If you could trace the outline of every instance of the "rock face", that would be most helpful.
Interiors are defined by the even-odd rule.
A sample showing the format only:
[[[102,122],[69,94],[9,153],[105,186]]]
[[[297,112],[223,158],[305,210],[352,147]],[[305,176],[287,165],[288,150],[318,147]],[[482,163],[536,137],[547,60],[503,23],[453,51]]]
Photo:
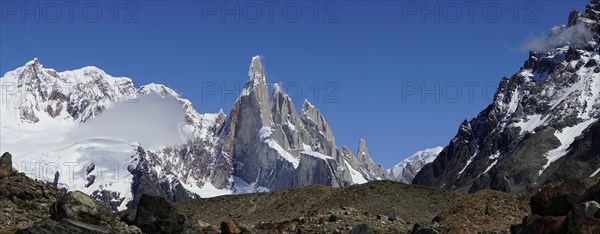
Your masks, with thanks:
[[[69,192],[60,198],[50,209],[51,218],[58,221],[65,219],[69,219],[99,225],[106,224],[103,218],[110,216],[110,209],[99,204],[91,197],[79,191],[72,191],[74,192]]]
[[[130,78],[113,77],[96,67],[86,67],[78,70],[61,72],[46,68],[36,59],[6,74],[0,81],[7,92],[0,106],[2,139],[16,139],[0,142],[0,150],[7,148],[14,149],[19,153],[15,165],[23,167],[28,176],[51,182],[56,186],[84,192],[107,205],[114,211],[137,206],[142,194],[150,194],[166,198],[170,203],[201,197],[279,190],[317,184],[332,186],[346,186],[383,178],[383,166],[377,167],[369,154],[365,140],[360,140],[357,155],[346,147],[341,149],[336,146],[334,135],[325,118],[317,108],[306,100],[299,111],[291,99],[278,85],[268,86],[260,57],[253,58],[249,68],[249,79],[228,116],[223,111],[213,114],[201,114],[196,111],[190,101],[181,97],[177,92],[163,85],[151,84],[136,88]],[[174,113],[167,126],[157,126],[164,132],[173,131],[175,136],[158,137],[157,144],[148,144],[142,136],[116,135],[113,123],[132,115],[138,109],[146,114],[122,126],[142,124],[144,130],[154,125],[151,117]],[[62,136],[63,142],[44,144],[46,148],[30,149],[29,145],[41,145],[36,140]],[[166,109],[159,113],[146,112],[158,106]],[[44,166],[53,171],[41,173],[34,168]],[[36,137],[22,139],[26,131]],[[42,131],[29,132],[28,128]],[[39,135],[46,132],[52,136]]]
[[[138,206],[134,224],[138,227],[145,233],[179,233],[182,231],[185,220],[184,216],[177,213],[174,207],[163,198],[144,194],[142,195]]]
[[[59,233],[142,233],[137,227],[128,225],[118,220],[116,215],[108,208],[99,203],[89,196],[79,191],[66,193],[62,190],[54,188],[51,184],[29,178],[23,174],[15,171],[10,175],[0,178],[0,233],[42,233],[46,234]]]
[[[0,176],[0,233],[12,233],[18,229],[27,227],[45,218],[49,217],[48,211],[54,202],[58,200],[61,195],[62,191],[56,189],[51,186],[40,181],[36,181],[29,178],[23,174],[12,171],[12,173],[5,176]],[[0,162],[7,163],[10,154],[5,153]]]
[[[470,121],[465,120],[460,126],[456,135],[433,162],[425,166],[413,180],[414,184],[436,186],[468,192],[473,192],[488,188],[508,192],[522,192],[531,190],[548,182],[559,181],[569,178],[587,178],[600,168],[600,146],[595,142],[600,142],[600,99],[600,73],[598,49],[600,44],[599,21],[600,4],[594,0],[586,5],[586,13],[572,12],[569,17],[567,25],[553,29],[547,41],[549,50],[531,51],[527,60],[522,68],[510,78],[503,78],[491,104]],[[553,38],[574,34],[572,41],[555,44]]]
[[[210,182],[218,188],[246,189],[242,185],[252,185],[251,190],[274,190],[318,184],[333,186],[343,186],[381,178],[373,161],[370,157],[364,140],[359,141],[359,157],[344,153],[335,146],[335,139],[330,128],[318,109],[306,100],[298,114],[291,99],[279,86],[275,84],[271,100],[267,99],[269,95],[264,71],[259,57],[254,57],[249,70],[250,79],[243,89],[218,134],[217,152]]]

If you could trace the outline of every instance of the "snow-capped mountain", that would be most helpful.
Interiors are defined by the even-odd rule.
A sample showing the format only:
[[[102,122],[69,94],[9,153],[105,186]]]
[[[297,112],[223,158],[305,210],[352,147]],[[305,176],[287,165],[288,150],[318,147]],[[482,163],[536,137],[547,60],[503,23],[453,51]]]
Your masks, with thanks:
[[[318,109],[306,100],[300,111],[296,111],[291,98],[276,84],[270,99],[265,74],[259,56],[253,58],[249,71],[250,80],[246,84],[219,132],[216,156],[211,167],[210,182],[219,189],[234,188],[239,184],[248,184],[258,188],[279,189],[304,186],[312,184],[324,184],[334,186],[342,186],[364,182],[372,178],[378,178],[382,174],[368,174],[375,171],[374,164],[365,165],[365,161],[373,160],[367,155],[358,158],[337,148],[331,129]]]
[[[567,25],[555,27],[539,49],[530,52],[529,57],[522,68],[510,78],[503,78],[495,95],[494,101],[475,118],[461,124],[457,134],[432,163],[425,166],[413,180],[414,184],[437,186],[472,192],[487,188],[510,192],[528,191],[547,182],[573,177],[583,178],[591,175],[600,168],[599,138],[600,128],[600,56],[598,52],[600,39],[600,1],[592,0],[586,7],[585,13],[574,11],[570,13]]]
[[[183,98],[173,90],[160,84],[150,84],[136,88],[130,78],[113,77],[96,67],[85,67],[77,70],[60,72],[45,67],[36,59],[4,75],[0,80],[2,87],[0,111],[0,151],[14,154],[14,167],[32,177],[52,182],[57,175],[59,185],[70,190],[79,190],[89,194],[117,210],[135,206],[142,193],[160,195],[171,201],[228,194],[267,191],[317,184],[344,186],[364,182],[381,177],[382,171],[375,166],[362,139],[359,157],[355,157],[350,150],[336,148],[332,131],[318,109],[306,100],[299,113],[290,99],[277,85],[270,96],[260,57],[253,57],[249,72],[250,78],[228,117],[224,112],[201,114],[197,112],[190,101]]]
[[[417,173],[427,164],[433,162],[440,152],[442,151],[443,147],[439,146],[436,147],[419,151],[407,158],[390,169],[386,170],[384,178],[388,179],[409,184],[411,183]]]

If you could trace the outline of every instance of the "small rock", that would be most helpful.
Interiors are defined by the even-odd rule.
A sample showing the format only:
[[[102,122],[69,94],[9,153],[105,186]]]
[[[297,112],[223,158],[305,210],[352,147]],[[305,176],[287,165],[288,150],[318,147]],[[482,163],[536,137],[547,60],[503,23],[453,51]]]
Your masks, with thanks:
[[[221,234],[240,234],[241,232],[241,231],[237,226],[234,221],[230,220],[226,221],[221,223]]]
[[[570,228],[569,233],[593,234],[595,234],[600,233],[600,219],[596,218],[587,218],[581,221],[581,222],[571,229]]]
[[[389,220],[388,219],[388,217],[384,215],[377,215],[377,219],[385,221]]]
[[[220,234],[220,233],[216,228],[212,226],[208,226],[203,229],[204,234]]]
[[[498,215],[498,209],[493,205],[488,203],[486,206],[486,215],[490,216],[494,216]]]
[[[598,66],[598,62],[596,60],[592,59],[590,59],[585,65],[586,68]]]
[[[288,230],[292,232],[295,232],[297,228],[295,224],[292,223],[289,227]],[[247,232],[243,229],[242,228],[242,233],[250,233],[248,232]]]
[[[594,218],[596,215],[600,210],[600,205],[598,202],[594,201],[588,201],[583,203],[582,203],[575,206],[568,216],[569,224],[568,222],[569,229],[573,228],[587,218]]]
[[[446,234],[471,234],[471,233],[467,228],[461,227],[456,227],[458,228],[453,228],[449,230]]]
[[[366,224],[362,224],[355,226],[350,232],[350,234],[374,234],[374,231]]]
[[[432,222],[436,222],[439,223],[443,221],[444,219],[444,217],[440,215],[435,216],[432,220]]]
[[[330,222],[334,222],[338,221],[338,217],[335,215],[331,215],[328,220]]]
[[[415,223],[413,226],[412,232],[410,233],[415,234],[439,234],[439,232],[433,228],[427,227],[424,225],[419,223]]]

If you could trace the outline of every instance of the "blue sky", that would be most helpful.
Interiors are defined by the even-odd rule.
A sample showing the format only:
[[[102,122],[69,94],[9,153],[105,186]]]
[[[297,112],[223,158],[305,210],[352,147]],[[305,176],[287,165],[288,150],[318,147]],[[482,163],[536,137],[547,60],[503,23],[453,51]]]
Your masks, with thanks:
[[[8,72],[37,56],[45,66],[61,71],[94,65],[114,76],[129,76],[139,85],[150,83],[162,83],[174,89],[193,102],[199,113],[216,112],[223,108],[227,113],[238,95],[238,91],[248,79],[247,70],[252,56],[261,54],[269,82],[281,82],[299,106],[306,98],[322,111],[333,130],[339,146],[347,145],[356,150],[359,138],[366,138],[373,159],[387,168],[418,150],[439,145],[445,146],[454,135],[461,121],[472,118],[489,103],[500,79],[517,71],[527,56],[526,42],[545,35],[553,25],[566,24],[570,8],[583,10],[587,1],[347,1],[341,2],[307,1],[272,2],[268,1],[151,1],[140,3],[117,1],[79,2],[47,1],[23,3],[3,0],[0,4],[0,73]],[[218,86],[217,93],[205,91]]]

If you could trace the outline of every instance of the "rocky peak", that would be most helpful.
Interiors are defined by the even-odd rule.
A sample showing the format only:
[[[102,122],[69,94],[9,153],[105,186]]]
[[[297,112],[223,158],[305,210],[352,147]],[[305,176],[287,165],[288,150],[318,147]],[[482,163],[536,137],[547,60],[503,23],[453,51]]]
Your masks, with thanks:
[[[272,98],[272,107],[271,109],[273,117],[274,122],[283,126],[290,129],[288,130],[295,130],[296,127],[300,127],[300,120],[297,112],[293,102],[289,96],[284,92],[278,84],[274,84],[274,88]]]
[[[264,72],[263,65],[262,65],[260,56],[257,55],[252,58],[252,61],[250,65],[249,72],[250,81],[254,83],[266,83],[266,78]]]
[[[419,184],[440,186],[472,192],[487,188],[509,192],[522,192],[530,190],[545,182],[557,180],[572,176],[588,176],[599,167],[592,162],[596,161],[593,147],[576,148],[571,146],[577,142],[589,140],[592,135],[585,135],[599,118],[598,79],[598,52],[599,25],[595,17],[598,0],[589,3],[585,15],[575,11],[570,12],[568,26],[554,27],[546,40],[547,50],[532,51],[524,65],[512,76],[501,80],[493,102],[474,118],[461,124],[457,134],[432,164],[425,165],[412,182]]]
[[[362,160],[368,168],[364,169],[353,154],[346,148],[347,154],[340,155],[341,150],[336,147],[332,131],[319,110],[307,101],[299,113],[290,97],[276,84],[270,100],[263,64],[257,55],[252,60],[249,67],[249,79],[228,115],[221,110],[218,114],[198,114],[190,102],[168,87],[158,84],[151,84],[135,89],[131,80],[127,78],[113,77],[94,67],[90,67],[57,73],[56,81],[73,83],[72,90],[60,93],[61,98],[46,102],[35,99],[27,99],[32,118],[44,112],[61,114],[65,123],[72,126],[87,125],[86,120],[103,111],[122,96],[140,97],[151,93],[167,98],[175,97],[186,111],[185,122],[179,125],[184,133],[192,133],[188,141],[180,145],[169,145],[159,149],[144,149],[138,144],[137,152],[115,154],[119,163],[124,163],[133,177],[131,186],[112,186],[97,179],[84,187],[86,193],[108,205],[114,210],[137,206],[142,193],[157,195],[174,202],[199,196],[203,197],[227,194],[258,192],[319,184],[335,186],[363,183],[379,176],[367,174],[380,172],[369,157],[364,143]],[[35,61],[30,63],[32,76],[39,75],[48,78],[50,69],[36,69]],[[13,105],[2,105],[3,125],[5,109],[14,108],[15,116],[23,109],[21,103]],[[3,77],[1,81],[14,80],[24,71],[20,68]],[[45,153],[40,151],[18,158],[24,160]],[[135,151],[136,144],[127,144],[127,149]],[[44,80],[40,94],[49,87]],[[79,151],[65,156],[79,158]],[[39,118],[40,126],[50,118]],[[71,185],[60,178],[57,184]],[[94,155],[99,160],[103,160],[103,155]],[[115,142],[119,146],[127,143]],[[88,91],[91,86],[93,92]]]
[[[322,115],[319,109],[318,109],[307,100],[305,100],[301,109],[301,116],[303,120],[307,126],[311,126],[315,128],[319,132],[323,134],[329,139],[334,140],[332,132],[329,126]]]
[[[302,108],[300,112],[300,117],[306,129],[313,139],[316,139],[316,144],[314,148],[317,151],[325,153],[325,154],[334,156],[336,149],[335,142],[335,138],[332,131],[330,127],[321,113],[319,109],[318,109],[307,100],[305,100],[303,104]]]
[[[364,139],[360,139],[359,142],[358,156],[360,160],[364,160],[370,157],[369,154],[367,145],[365,140]]]
[[[36,57],[35,56],[32,60],[28,61],[25,65],[25,67],[41,67],[41,65],[38,58]]]
[[[369,154],[367,145],[365,140],[360,138],[359,143],[358,155],[357,155],[360,166],[363,170],[363,174],[368,177],[370,177],[369,179],[373,180],[377,178],[382,176],[378,171],[376,167],[375,163],[372,159]]]
[[[262,126],[272,126],[272,120],[269,99],[268,88],[266,83],[266,79],[260,57],[258,56],[254,56],[250,65],[248,74],[250,79],[245,85],[240,96],[237,102],[241,102],[240,105],[247,105],[254,106],[260,120],[261,120]],[[248,99],[245,97],[249,97]]]
[[[179,93],[178,95],[174,90],[161,84],[150,83],[139,88],[138,93],[145,94],[147,94],[153,92],[163,97],[169,95],[173,96],[174,97],[179,97]]]
[[[390,169],[384,174],[385,178],[409,184],[411,183],[417,173],[427,164],[432,162],[443,149],[443,147],[436,147],[419,151],[405,159],[401,162]]]

